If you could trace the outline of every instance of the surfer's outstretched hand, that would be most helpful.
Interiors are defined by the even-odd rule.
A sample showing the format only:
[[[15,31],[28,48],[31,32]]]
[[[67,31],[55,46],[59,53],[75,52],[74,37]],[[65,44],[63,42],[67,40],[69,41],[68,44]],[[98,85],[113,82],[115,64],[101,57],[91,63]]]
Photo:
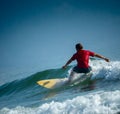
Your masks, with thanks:
[[[109,62],[111,61],[107,58],[105,58],[103,59],[107,62]]]
[[[69,59],[66,64],[62,67],[63,69],[67,68],[67,67],[72,61],[72,59]]]
[[[66,69],[67,67],[65,64],[63,67],[62,65],[62,69]]]

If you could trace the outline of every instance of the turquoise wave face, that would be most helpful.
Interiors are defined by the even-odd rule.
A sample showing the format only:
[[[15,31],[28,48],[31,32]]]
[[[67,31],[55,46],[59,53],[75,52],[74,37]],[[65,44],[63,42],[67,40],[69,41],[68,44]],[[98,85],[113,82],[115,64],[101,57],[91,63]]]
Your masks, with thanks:
[[[17,105],[19,100],[19,104],[26,104],[26,102],[30,102],[27,104],[31,104],[31,101],[35,101],[33,100],[38,99],[42,100],[49,91],[45,88],[42,87],[36,84],[38,83],[35,83],[39,80],[49,79],[56,78],[62,78],[66,76],[67,72],[70,67],[69,68],[65,70],[61,69],[55,69],[47,70],[40,72],[34,74],[24,79],[18,80],[13,81],[5,84],[1,86],[0,87],[0,99],[1,103],[0,104],[0,108],[5,107],[13,107]]]

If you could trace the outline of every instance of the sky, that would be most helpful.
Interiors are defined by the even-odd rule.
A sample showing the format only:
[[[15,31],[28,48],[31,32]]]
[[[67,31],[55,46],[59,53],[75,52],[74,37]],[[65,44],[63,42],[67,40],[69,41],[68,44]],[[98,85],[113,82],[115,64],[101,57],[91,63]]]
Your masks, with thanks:
[[[13,67],[30,67],[41,66],[41,68],[51,68],[60,67],[65,64],[68,59],[75,53],[75,44],[80,42],[83,44],[84,48],[106,56],[112,60],[119,60],[120,51],[120,37],[119,39],[120,33],[120,0],[0,0],[0,68],[3,69]]]

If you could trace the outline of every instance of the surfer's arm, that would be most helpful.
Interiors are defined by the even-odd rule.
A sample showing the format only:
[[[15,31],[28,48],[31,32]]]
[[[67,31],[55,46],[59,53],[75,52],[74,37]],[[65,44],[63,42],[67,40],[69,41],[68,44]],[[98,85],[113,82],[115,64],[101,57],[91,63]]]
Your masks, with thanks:
[[[64,69],[74,60],[71,59],[69,59],[66,64],[61,68],[65,68]]]
[[[107,62],[109,62],[109,59],[105,57],[95,53],[94,56],[105,60]]]

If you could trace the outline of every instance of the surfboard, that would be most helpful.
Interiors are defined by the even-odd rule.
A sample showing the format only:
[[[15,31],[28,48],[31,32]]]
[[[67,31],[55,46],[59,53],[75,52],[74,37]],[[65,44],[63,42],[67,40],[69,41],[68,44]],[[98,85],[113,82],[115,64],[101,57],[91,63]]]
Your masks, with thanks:
[[[53,79],[41,80],[37,82],[37,84],[43,87],[50,89],[52,89],[60,87],[66,83],[67,83],[68,79],[69,78],[63,78],[61,79]]]
[[[65,78],[51,79],[37,81],[37,84],[41,86],[49,89],[53,89],[61,87],[65,85],[65,84],[71,85],[69,86],[75,85],[83,81],[92,75],[92,73],[86,73],[88,74],[81,73],[83,74],[74,74],[74,76],[72,80],[69,84],[68,83],[69,78]]]

